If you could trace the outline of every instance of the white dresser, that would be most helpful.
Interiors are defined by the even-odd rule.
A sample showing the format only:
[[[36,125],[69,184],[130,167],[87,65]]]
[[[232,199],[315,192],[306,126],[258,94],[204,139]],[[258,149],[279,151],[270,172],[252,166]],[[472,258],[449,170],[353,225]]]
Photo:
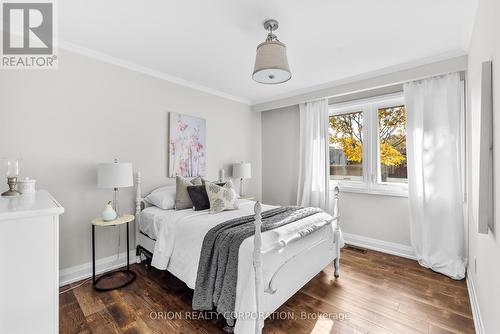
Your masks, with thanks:
[[[63,213],[65,209],[46,191],[40,190],[33,194],[22,195],[16,198],[0,197],[0,329],[0,333],[19,334],[37,333],[35,334],[58,333],[59,247],[59,215]]]

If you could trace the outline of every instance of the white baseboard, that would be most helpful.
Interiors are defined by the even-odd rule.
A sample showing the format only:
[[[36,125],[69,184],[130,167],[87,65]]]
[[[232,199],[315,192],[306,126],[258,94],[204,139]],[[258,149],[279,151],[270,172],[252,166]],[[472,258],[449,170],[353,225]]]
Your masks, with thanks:
[[[466,280],[471,306],[476,334],[484,334],[485,332],[484,327],[480,313],[479,305],[478,303],[475,285],[473,280],[467,273],[466,278]]]
[[[416,258],[415,254],[412,247],[407,245],[380,240],[358,235],[346,233],[342,233],[345,242],[351,245],[394,255],[411,259],[415,260]]]
[[[59,286],[63,286],[80,280],[88,278],[92,276],[92,262],[88,262],[83,264],[59,270]],[[101,273],[105,271],[113,270],[121,267],[126,266],[126,261],[127,253],[123,252],[118,255],[118,258],[116,255],[103,258],[96,260],[96,275]],[[137,258],[135,255],[135,249],[130,251],[130,263],[137,263]]]

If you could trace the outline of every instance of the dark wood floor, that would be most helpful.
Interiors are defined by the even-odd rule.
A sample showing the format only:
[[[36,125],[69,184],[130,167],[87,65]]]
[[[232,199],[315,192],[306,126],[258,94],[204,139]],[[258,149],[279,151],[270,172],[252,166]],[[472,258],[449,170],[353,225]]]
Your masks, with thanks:
[[[372,251],[364,253],[354,249],[342,249],[341,264],[341,275],[339,279],[334,279],[332,266],[328,266],[279,309],[276,317],[265,321],[264,333],[475,333],[465,280],[456,281],[421,267],[414,261]],[[138,273],[136,281],[127,287],[109,292],[98,292],[92,289],[90,282],[60,295],[60,333],[222,333],[216,319],[186,319],[184,312],[190,312],[192,293],[185,285],[170,274],[152,269],[147,271],[143,265],[136,264],[131,267]],[[195,313],[200,317],[209,317],[208,313]],[[175,318],[170,320],[160,319],[162,313],[164,317]],[[280,319],[295,315],[297,319]]]

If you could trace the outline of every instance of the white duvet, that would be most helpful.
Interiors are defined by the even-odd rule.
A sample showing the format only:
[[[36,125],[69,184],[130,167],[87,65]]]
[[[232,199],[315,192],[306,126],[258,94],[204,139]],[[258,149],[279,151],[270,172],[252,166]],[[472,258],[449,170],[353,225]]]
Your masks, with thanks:
[[[254,214],[254,201],[240,200],[240,209],[211,214],[207,210],[195,211],[190,209],[182,210],[162,210],[154,207],[146,208],[142,214],[149,215],[152,222],[149,226],[149,235],[153,234],[157,237],[151,265],[161,270],[167,270],[187,284],[189,288],[194,289],[195,285],[200,254],[204,237],[211,228],[218,224],[234,218]],[[333,230],[335,226],[323,229],[307,237],[307,242],[298,242],[286,247],[286,252],[269,251],[283,239],[286,239],[300,230],[326,219],[331,219],[331,216],[325,213],[319,213],[271,231],[263,232],[262,237],[264,282],[267,284],[276,270],[289,258],[306,249],[316,242],[326,239],[333,240]],[[248,238],[242,243],[239,253],[237,290],[235,312],[251,312],[255,311],[253,260],[253,236]],[[236,321],[235,333],[248,333],[253,325],[253,321]],[[262,211],[268,211],[276,206],[262,205]]]

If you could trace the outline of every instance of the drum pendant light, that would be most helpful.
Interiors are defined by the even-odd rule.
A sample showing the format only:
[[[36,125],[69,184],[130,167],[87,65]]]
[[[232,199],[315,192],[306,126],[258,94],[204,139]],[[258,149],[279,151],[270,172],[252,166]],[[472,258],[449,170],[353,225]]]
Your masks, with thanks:
[[[285,82],[291,78],[291,74],[286,53],[286,45],[278,40],[276,35],[272,33],[278,29],[278,22],[272,19],[264,21],[264,28],[269,31],[265,42],[262,43],[257,46],[254,70],[252,77],[256,82],[267,84],[277,84]]]

